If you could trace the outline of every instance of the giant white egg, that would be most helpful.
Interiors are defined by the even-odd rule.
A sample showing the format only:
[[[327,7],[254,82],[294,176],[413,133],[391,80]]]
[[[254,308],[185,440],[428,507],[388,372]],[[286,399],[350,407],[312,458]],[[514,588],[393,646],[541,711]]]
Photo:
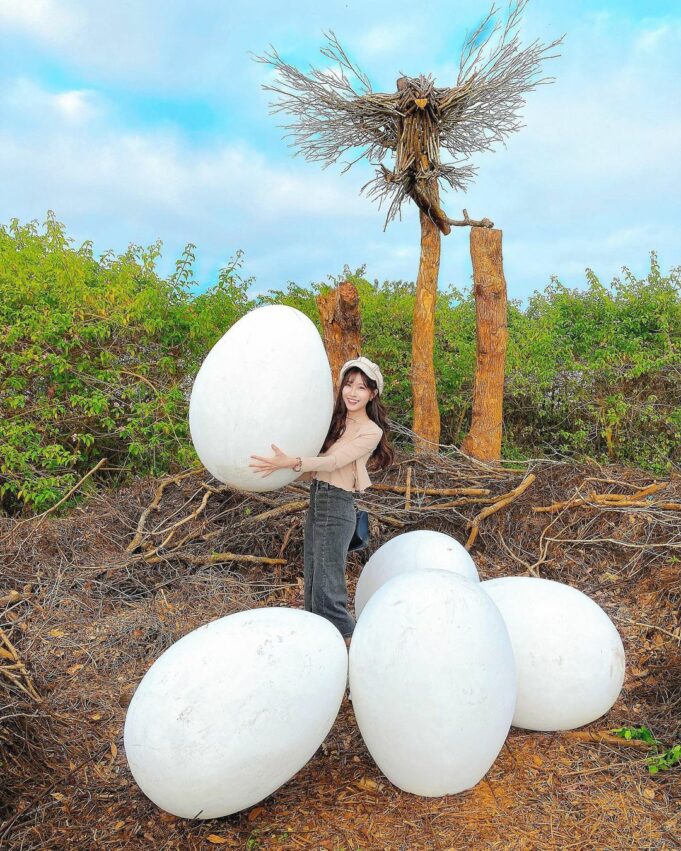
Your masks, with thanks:
[[[608,712],[617,699],[624,680],[625,662],[624,648],[617,629],[602,608],[586,595],[573,587],[549,580],[530,577],[506,577],[485,581],[480,586],[496,604],[506,623],[514,650],[518,675],[518,693],[513,725],[530,730],[547,731],[568,730],[590,723]]]
[[[278,470],[265,477],[249,466],[252,454],[267,457],[274,456],[273,443],[289,456],[311,457],[319,454],[330,425],[333,408],[333,386],[329,364],[323,343],[313,322],[297,309],[282,305],[267,305],[251,311],[235,323],[209,352],[194,381],[189,408],[189,421],[192,440],[200,460],[213,476],[234,488],[251,491],[272,490],[290,484],[299,474],[290,469]]]
[[[268,608],[241,612],[216,620],[188,634],[163,653],[144,676],[128,708],[124,733],[125,751],[133,777],[146,795],[161,808],[180,817],[206,819],[229,815],[256,804],[280,787],[305,765],[326,737],[338,713],[347,683],[347,652],[343,638],[330,622],[309,612],[284,608]]]
[[[479,582],[479,577],[474,561],[464,547],[452,537],[440,532],[428,530],[418,530],[397,535],[388,541],[372,554],[362,571],[357,584],[355,594],[355,615],[358,619],[370,597],[385,583],[399,574],[419,569],[438,569],[451,571],[473,582]]]
[[[470,789],[483,777],[496,758],[507,736],[514,710],[516,685],[514,659],[505,623],[488,595],[473,583],[449,571],[421,570],[396,576],[379,589],[368,602],[354,632],[350,650],[350,686],[357,723],[369,751],[383,774],[402,790],[424,796],[440,796]]]

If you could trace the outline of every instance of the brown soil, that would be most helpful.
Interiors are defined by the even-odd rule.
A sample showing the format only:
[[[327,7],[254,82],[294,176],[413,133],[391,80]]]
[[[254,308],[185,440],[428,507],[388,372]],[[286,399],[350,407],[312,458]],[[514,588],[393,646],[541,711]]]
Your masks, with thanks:
[[[0,827],[0,847],[15,849],[257,848],[358,849],[631,849],[679,847],[681,766],[650,776],[646,763],[650,751],[624,744],[585,742],[566,733],[538,734],[514,729],[486,778],[468,793],[436,799],[420,798],[400,791],[385,779],[366,751],[347,699],[326,742],[304,769],[260,805],[237,815],[208,822],[190,822],[163,813],[140,793],[127,767],[121,739],[126,705],[145,671],[169,644],[209,620],[253,606],[302,606],[302,525],[306,488],[300,485],[258,497],[228,490],[199,474],[168,482],[141,528],[135,552],[125,552],[160,482],[143,481],[127,489],[95,495],[65,516],[0,521],[0,554],[5,564],[0,586],[0,628],[13,649],[0,645]],[[647,725],[667,747],[681,740],[681,580],[681,482],[676,478],[652,495],[634,497],[654,479],[639,471],[535,462],[530,469],[537,479],[498,511],[482,519],[471,551],[483,578],[531,572],[574,585],[595,599],[619,627],[627,654],[627,676],[620,698],[609,714],[588,729],[602,732],[621,725]],[[423,487],[481,487],[498,499],[526,479],[528,469],[509,472],[442,457],[430,460],[405,459],[372,480],[405,486],[407,465],[412,467],[409,511],[403,494],[371,489],[362,500],[372,512],[373,549],[402,530],[435,528],[466,541],[472,520],[487,504],[479,502],[432,510],[454,498],[418,493]],[[578,492],[587,503],[537,514],[532,508],[570,499]],[[240,563],[215,552],[283,559],[284,564]],[[370,550],[348,558],[351,589]],[[603,493],[631,494],[633,499],[612,505],[594,498]],[[294,506],[259,521],[255,515],[290,503]]]

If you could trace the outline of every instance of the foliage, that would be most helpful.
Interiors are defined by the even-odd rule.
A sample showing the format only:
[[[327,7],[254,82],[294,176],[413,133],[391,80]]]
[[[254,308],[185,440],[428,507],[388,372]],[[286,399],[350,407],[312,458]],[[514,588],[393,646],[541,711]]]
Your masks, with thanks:
[[[638,726],[623,726],[610,730],[611,734],[629,741],[636,740],[646,742],[652,746],[656,746],[661,743],[655,737],[649,728],[643,725]]]
[[[220,273],[217,284],[199,297],[191,296],[193,245],[188,245],[174,272],[166,281],[154,271],[161,247],[159,242],[146,249],[133,245],[119,257],[109,252],[96,260],[89,241],[74,249],[62,226],[50,213],[41,233],[34,222],[22,226],[16,219],[0,230],[0,326],[4,343],[0,351],[0,505],[11,513],[23,507],[40,511],[55,503],[102,456],[109,460],[108,473],[160,474],[174,464],[187,465],[194,457],[188,435],[186,395],[192,375],[225,326],[251,307],[246,292],[250,283],[237,275],[239,257]]]
[[[659,749],[662,744],[645,725],[636,727],[624,726],[610,730],[612,734],[628,740],[639,740],[647,743],[657,752],[646,758],[649,773],[653,775],[670,769],[681,764],[681,744],[674,745],[660,753]]]
[[[681,444],[681,269],[677,268],[664,277],[653,252],[648,277],[639,281],[625,268],[623,279],[616,278],[609,288],[603,286],[594,273],[587,269],[588,288],[579,291],[569,289],[554,279],[545,292],[533,296],[526,311],[512,314],[509,321],[511,339],[506,387],[505,431],[508,442],[549,453],[590,455],[603,460],[632,462],[661,475],[668,472],[673,462],[679,461]]]
[[[339,281],[338,277],[306,289],[290,281],[287,288],[249,296],[252,280],[241,277],[241,252],[219,273],[217,283],[200,293],[193,278],[194,246],[189,244],[167,280],[156,272],[161,243],[145,248],[133,245],[119,257],[110,252],[96,259],[89,241],[76,248],[51,213],[42,228],[14,220],[0,230],[0,416],[0,508],[9,513],[46,510],[103,457],[109,459],[100,474],[120,481],[139,474],[157,474],[193,463],[195,457],[188,434],[187,407],[192,380],[208,350],[233,323],[253,307],[277,303],[299,308],[321,330],[315,298]],[[505,458],[570,455],[636,464],[661,475],[681,461],[681,268],[663,276],[653,253],[648,276],[640,281],[627,270],[607,288],[589,270],[586,290],[570,289],[554,279],[543,293],[535,293],[525,308],[512,301],[508,310],[509,342],[505,396]],[[359,288],[364,355],[380,363],[386,379],[385,403],[394,422],[411,426],[411,330],[416,286],[407,281],[368,281],[362,268],[347,276]],[[475,302],[470,292],[451,287],[438,292],[434,356],[443,443],[460,445],[469,427],[475,360]]]
[[[649,757],[647,761],[649,773],[654,774],[671,769],[675,766],[681,765],[681,744],[672,746],[661,754]]]

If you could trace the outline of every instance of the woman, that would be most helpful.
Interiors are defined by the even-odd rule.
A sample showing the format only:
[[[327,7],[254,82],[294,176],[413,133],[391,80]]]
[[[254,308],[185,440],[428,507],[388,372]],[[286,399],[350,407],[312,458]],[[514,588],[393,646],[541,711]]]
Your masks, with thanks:
[[[380,399],[384,386],[383,376],[378,366],[366,358],[361,357],[345,362],[340,371],[338,392],[329,429],[320,456],[307,458],[289,457],[273,444],[275,455],[270,458],[252,455],[257,462],[249,465],[267,476],[277,469],[290,468],[304,475],[299,478],[312,478],[309,509],[306,518],[304,541],[304,591],[305,609],[325,617],[337,627],[349,645],[355,622],[348,610],[345,562],[356,524],[356,514],[353,491],[361,492],[371,485],[365,464],[371,459],[373,468],[381,469],[392,464],[394,454],[387,437],[387,416]]]

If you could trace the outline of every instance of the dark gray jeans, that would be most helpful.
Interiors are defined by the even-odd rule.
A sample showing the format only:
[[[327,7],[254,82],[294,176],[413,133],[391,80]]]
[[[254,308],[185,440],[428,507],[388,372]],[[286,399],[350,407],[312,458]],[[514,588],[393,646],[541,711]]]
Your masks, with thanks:
[[[310,487],[310,503],[306,518],[304,538],[304,608],[325,618],[335,625],[344,637],[351,637],[356,623],[347,608],[347,589],[345,577],[345,561],[356,524],[356,513],[353,494],[343,489],[315,479]]]

